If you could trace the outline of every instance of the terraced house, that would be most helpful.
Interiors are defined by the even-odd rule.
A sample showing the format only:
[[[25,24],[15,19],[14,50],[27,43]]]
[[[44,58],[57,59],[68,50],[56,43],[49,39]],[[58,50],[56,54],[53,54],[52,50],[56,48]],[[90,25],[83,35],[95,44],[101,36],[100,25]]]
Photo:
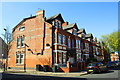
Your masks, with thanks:
[[[31,70],[35,71],[36,69],[39,70],[45,67],[48,67],[48,71],[52,71],[52,67],[55,65],[57,66],[57,70],[60,71],[68,72],[72,71],[76,71],[84,69],[87,59],[94,57],[99,60],[102,60],[103,58],[101,47],[99,45],[96,38],[94,38],[92,34],[86,34],[86,33],[85,29],[79,29],[76,23],[70,24],[68,22],[64,21],[61,14],[58,14],[49,18],[46,18],[44,14],[45,14],[45,11],[43,10],[39,10],[41,11],[37,11],[35,16],[32,16],[28,18],[25,18],[18,24],[13,28],[12,37],[13,40],[10,43],[8,55],[8,69],[11,70],[22,70],[26,71]]]

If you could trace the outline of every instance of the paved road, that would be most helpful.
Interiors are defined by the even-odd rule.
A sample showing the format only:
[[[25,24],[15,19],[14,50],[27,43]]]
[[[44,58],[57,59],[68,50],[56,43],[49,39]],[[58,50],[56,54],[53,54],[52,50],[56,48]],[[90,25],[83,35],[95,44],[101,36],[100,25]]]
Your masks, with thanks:
[[[34,75],[20,74],[19,73],[15,74],[6,73],[1,73],[0,76],[2,74],[2,80],[9,80],[7,79],[14,80],[118,80],[118,78],[120,71],[119,73],[120,70],[118,69],[112,69],[107,73],[93,74],[84,75],[80,76],[68,77],[62,77],[58,76],[60,77],[52,76],[48,76],[38,75]]]
[[[117,73],[120,71],[116,70],[110,70],[109,72],[105,73],[93,74],[83,75],[79,77],[83,78],[118,78],[119,74]]]

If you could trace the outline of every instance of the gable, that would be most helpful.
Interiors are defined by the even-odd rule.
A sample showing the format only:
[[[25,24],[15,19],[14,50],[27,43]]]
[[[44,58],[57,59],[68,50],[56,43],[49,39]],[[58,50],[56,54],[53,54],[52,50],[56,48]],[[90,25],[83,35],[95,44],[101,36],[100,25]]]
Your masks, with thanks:
[[[56,19],[62,22],[63,24],[64,22],[64,21],[61,14],[60,13],[58,14],[53,16],[46,19],[46,21],[50,23],[54,20]]]

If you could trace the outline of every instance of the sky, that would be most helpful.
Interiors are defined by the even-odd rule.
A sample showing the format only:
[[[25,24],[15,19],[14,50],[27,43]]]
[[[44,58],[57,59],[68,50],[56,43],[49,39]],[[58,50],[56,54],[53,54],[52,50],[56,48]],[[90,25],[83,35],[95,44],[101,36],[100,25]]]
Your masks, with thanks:
[[[0,13],[0,36],[2,37],[2,35],[4,32],[3,28],[9,27],[9,30],[12,30],[19,22],[25,18],[30,17],[31,13],[33,15],[35,15],[36,11],[38,11],[40,9],[44,9],[45,11],[45,15],[47,18],[55,15],[59,13],[61,13],[64,20],[69,22],[69,24],[76,23],[79,29],[81,28],[85,28],[87,34],[88,33],[92,33],[94,37],[101,38],[102,35],[110,34],[111,33],[118,30],[118,2],[3,2],[1,3],[0,4],[0,9],[2,9],[2,13]]]

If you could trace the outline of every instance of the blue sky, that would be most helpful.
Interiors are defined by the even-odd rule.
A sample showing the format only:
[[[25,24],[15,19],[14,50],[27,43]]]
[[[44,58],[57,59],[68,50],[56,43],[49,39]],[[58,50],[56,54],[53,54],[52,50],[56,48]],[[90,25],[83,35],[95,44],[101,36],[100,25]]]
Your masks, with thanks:
[[[0,14],[0,16],[2,19],[2,24],[0,24],[0,34],[4,33],[3,28],[7,26],[11,29],[17,25],[22,19],[28,17],[32,14],[33,15],[35,15],[35,12],[39,9],[37,8],[44,9],[45,11],[46,18],[47,17],[49,17],[59,13],[61,13],[65,21],[67,21],[71,24],[72,23],[77,23],[79,29],[80,28],[85,28],[87,33],[93,33],[93,37],[94,36],[100,39],[101,35],[110,34],[112,32],[117,30],[118,28],[118,3],[116,2],[2,2],[2,16]]]

